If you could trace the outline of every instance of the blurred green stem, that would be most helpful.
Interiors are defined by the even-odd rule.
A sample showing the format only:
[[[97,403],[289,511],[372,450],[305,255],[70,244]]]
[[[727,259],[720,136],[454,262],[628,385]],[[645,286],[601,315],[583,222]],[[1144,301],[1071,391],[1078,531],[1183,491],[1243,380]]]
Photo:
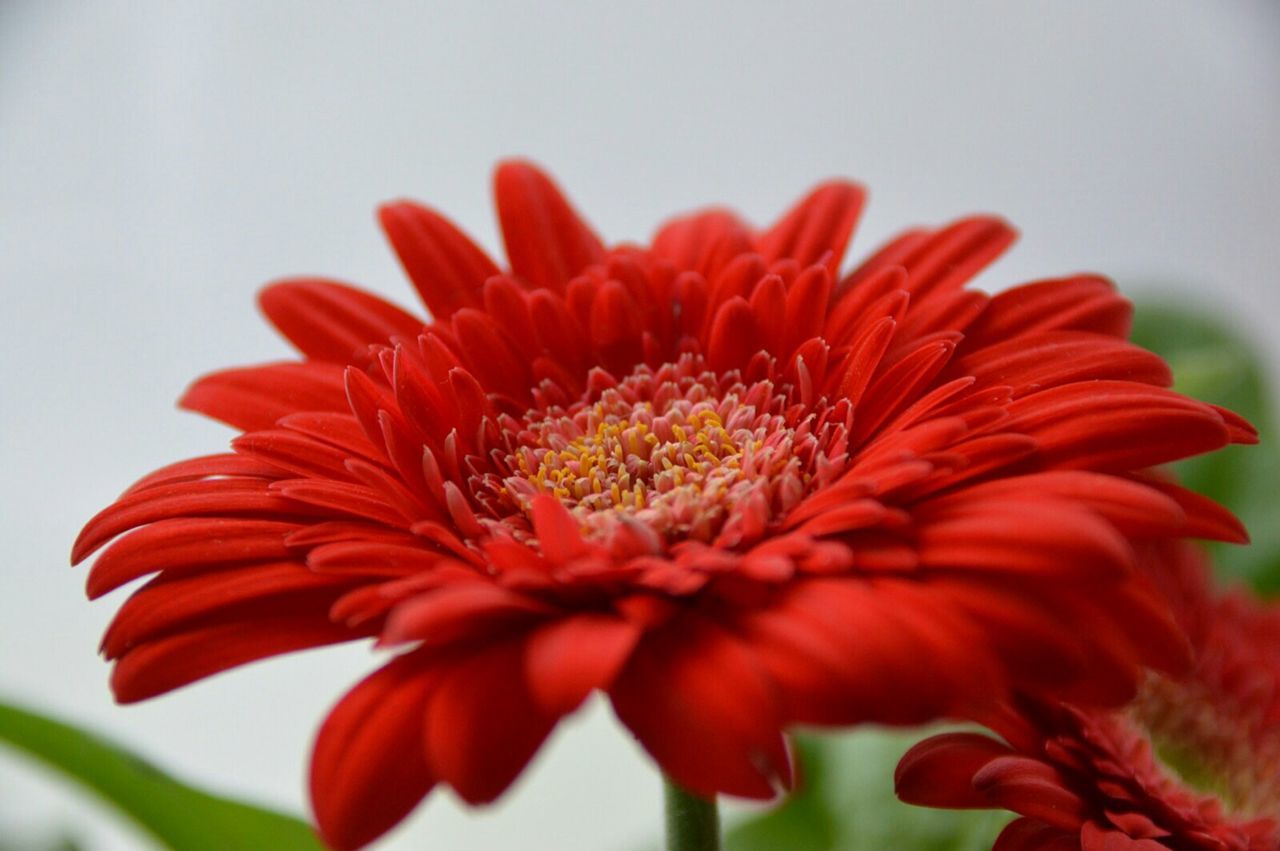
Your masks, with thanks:
[[[666,851],[721,851],[720,829],[717,804],[713,798],[709,800],[695,796],[664,777],[664,791],[666,834]]]

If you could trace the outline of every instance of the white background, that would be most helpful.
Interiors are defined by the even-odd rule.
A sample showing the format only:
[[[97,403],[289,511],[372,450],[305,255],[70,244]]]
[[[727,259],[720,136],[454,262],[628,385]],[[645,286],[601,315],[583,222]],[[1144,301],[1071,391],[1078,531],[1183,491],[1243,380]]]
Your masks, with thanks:
[[[273,276],[312,272],[353,279],[406,304],[411,294],[371,220],[376,202],[404,194],[430,201],[496,248],[487,181],[494,160],[518,152],[544,161],[608,238],[644,238],[664,215],[709,201],[727,202],[762,221],[824,175],[855,175],[873,189],[856,252],[864,252],[899,227],[982,209],[1005,213],[1024,230],[1023,242],[982,281],[988,287],[1084,269],[1108,272],[1129,289],[1156,286],[1188,295],[1241,323],[1274,363],[1280,362],[1275,323],[1280,306],[1280,6],[1272,0],[1036,3],[529,3],[525,4],[0,2],[0,476],[0,692],[105,730],[187,778],[300,811],[308,739],[326,707],[375,662],[366,648],[326,650],[257,665],[137,707],[114,707],[95,645],[120,596],[90,605],[66,556],[77,527],[135,477],[173,459],[222,449],[231,432],[172,409],[186,382],[206,370],[286,355],[251,307],[256,287]],[[469,813],[440,793],[379,849],[636,849],[657,832],[660,793],[648,764],[599,705],[569,724],[498,807]],[[0,831],[33,836],[66,824],[93,849],[146,849],[143,839],[14,758],[0,755]]]

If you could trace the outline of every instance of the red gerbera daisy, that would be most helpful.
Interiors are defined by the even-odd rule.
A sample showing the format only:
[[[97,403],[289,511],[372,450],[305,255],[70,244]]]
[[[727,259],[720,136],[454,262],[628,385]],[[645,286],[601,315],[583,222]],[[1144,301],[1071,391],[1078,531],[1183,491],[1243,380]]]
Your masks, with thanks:
[[[995,851],[1079,850],[1088,851],[1274,851],[1280,847],[1280,608],[1259,602],[1238,591],[1215,599],[1209,589],[1208,574],[1197,552],[1187,545],[1171,557],[1178,581],[1175,605],[1195,643],[1196,661],[1191,674],[1183,679],[1152,675],[1128,708],[1117,713],[1040,700],[1023,700],[991,725],[1006,741],[975,734],[946,734],[926,740],[907,753],[898,767],[898,795],[910,803],[951,808],[1007,808],[1021,815],[1001,835]]]
[[[1125,341],[1131,308],[1104,279],[1086,275],[1029,284],[991,298],[962,286],[1014,239],[1006,223],[986,216],[901,235],[844,278],[837,274],[864,197],[858,186],[836,180],[818,187],[772,227],[757,231],[721,209],[668,222],[649,246],[605,246],[542,172],[517,161],[498,168],[495,193],[510,269],[497,264],[438,213],[406,201],[385,206],[380,221],[433,319],[427,323],[367,293],[330,280],[288,280],[265,289],[260,305],[304,360],[217,372],[196,382],[181,403],[244,430],[229,453],[184,461],[146,477],[87,524],[73,552],[77,562],[118,535],[89,574],[91,597],[156,572],[122,607],[104,640],[119,701],[139,701],[247,661],[323,644],[371,637],[400,652],[335,706],[315,743],[311,792],[322,835],[337,848],[359,847],[395,824],[438,782],[474,804],[494,799],[512,782],[558,720],[598,689],[671,779],[695,793],[769,797],[790,772],[782,731],[789,724],[918,723],[1010,692],[1052,686],[1092,700],[1127,700],[1144,664],[1176,668],[1185,645],[1157,599],[1131,572],[1131,540],[1185,535],[1240,536],[1230,516],[1186,491],[1136,477],[1134,471],[1254,437],[1238,417],[1172,393],[1162,360]]]

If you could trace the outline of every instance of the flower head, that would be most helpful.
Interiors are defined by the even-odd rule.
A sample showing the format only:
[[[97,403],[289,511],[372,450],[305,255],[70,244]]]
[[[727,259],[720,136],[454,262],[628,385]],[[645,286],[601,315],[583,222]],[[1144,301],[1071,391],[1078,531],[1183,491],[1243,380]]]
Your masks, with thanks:
[[[219,372],[195,382],[182,404],[243,430],[230,452],[182,462],[146,477],[88,523],[74,549],[77,562],[113,539],[88,578],[92,597],[154,573],[122,606],[104,641],[118,700],[138,701],[256,658],[370,636],[397,653],[335,706],[315,743],[311,793],[322,834],[336,847],[357,847],[390,828],[439,782],[473,803],[493,800],[513,781],[559,719],[597,690],[671,778],[700,795],[771,796],[791,771],[782,731],[790,724],[916,723],[1012,692],[1051,688],[1089,700],[1128,699],[1144,665],[1178,668],[1185,642],[1150,586],[1132,571],[1133,542],[1182,536],[1240,537],[1235,520],[1205,500],[1141,474],[1145,468],[1254,437],[1239,417],[1170,392],[1166,364],[1125,340],[1131,308],[1104,279],[1086,275],[1029,284],[992,297],[963,286],[1014,239],[1010,227],[990,216],[903,234],[844,277],[839,270],[864,194],[841,180],[821,185],[772,226],[758,231],[721,209],[669,221],[648,246],[605,246],[542,172],[517,161],[498,168],[495,192],[509,266],[504,270],[438,213],[405,201],[382,208],[381,223],[431,315],[427,323],[374,296],[335,281],[298,278],[266,288],[260,305],[303,359]]]
[[[899,795],[908,802],[945,807],[1002,807],[1022,816],[1007,827],[996,846],[999,851],[1058,849],[1160,851],[1273,851],[1280,846],[1280,609],[1237,592],[1214,597],[1199,553],[1188,546],[1169,556],[1177,590],[1175,609],[1194,640],[1196,663],[1187,677],[1149,676],[1133,703],[1118,712],[1042,700],[1022,700],[991,724],[1006,741],[969,733],[938,735],[917,745],[901,761],[897,777]]]

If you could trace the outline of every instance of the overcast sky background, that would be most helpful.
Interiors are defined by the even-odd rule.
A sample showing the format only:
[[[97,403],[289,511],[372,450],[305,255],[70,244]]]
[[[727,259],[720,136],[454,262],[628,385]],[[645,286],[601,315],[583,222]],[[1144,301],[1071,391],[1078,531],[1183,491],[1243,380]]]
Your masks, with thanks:
[[[1005,214],[1023,229],[1022,242],[981,280],[989,288],[1071,271],[1102,270],[1129,290],[1163,288],[1232,318],[1280,365],[1280,5],[1273,0],[1035,3],[523,3],[51,2],[0,0],[0,363],[0,500],[0,695],[40,706],[111,734],[188,779],[301,812],[309,738],[328,706],[377,661],[366,647],[330,649],[256,665],[136,707],[115,707],[94,648],[121,595],[91,605],[82,597],[84,570],[65,566],[71,541],[82,522],[141,474],[174,459],[221,450],[232,433],[172,407],[188,380],[214,368],[287,356],[251,305],[257,287],[275,276],[313,272],[353,280],[407,305],[412,294],[372,222],[376,203],[402,194],[429,201],[496,248],[487,177],[496,158],[524,153],[548,165],[607,238],[645,238],[664,215],[716,200],[765,221],[821,177],[849,174],[870,186],[872,198],[853,252],[864,253],[899,228],[984,209]],[[441,793],[377,849],[636,849],[657,832],[661,810],[657,778],[603,705],[571,721],[498,807],[468,813]],[[65,825],[92,851],[150,848],[140,836],[19,760],[0,753],[0,829],[32,836]]]

